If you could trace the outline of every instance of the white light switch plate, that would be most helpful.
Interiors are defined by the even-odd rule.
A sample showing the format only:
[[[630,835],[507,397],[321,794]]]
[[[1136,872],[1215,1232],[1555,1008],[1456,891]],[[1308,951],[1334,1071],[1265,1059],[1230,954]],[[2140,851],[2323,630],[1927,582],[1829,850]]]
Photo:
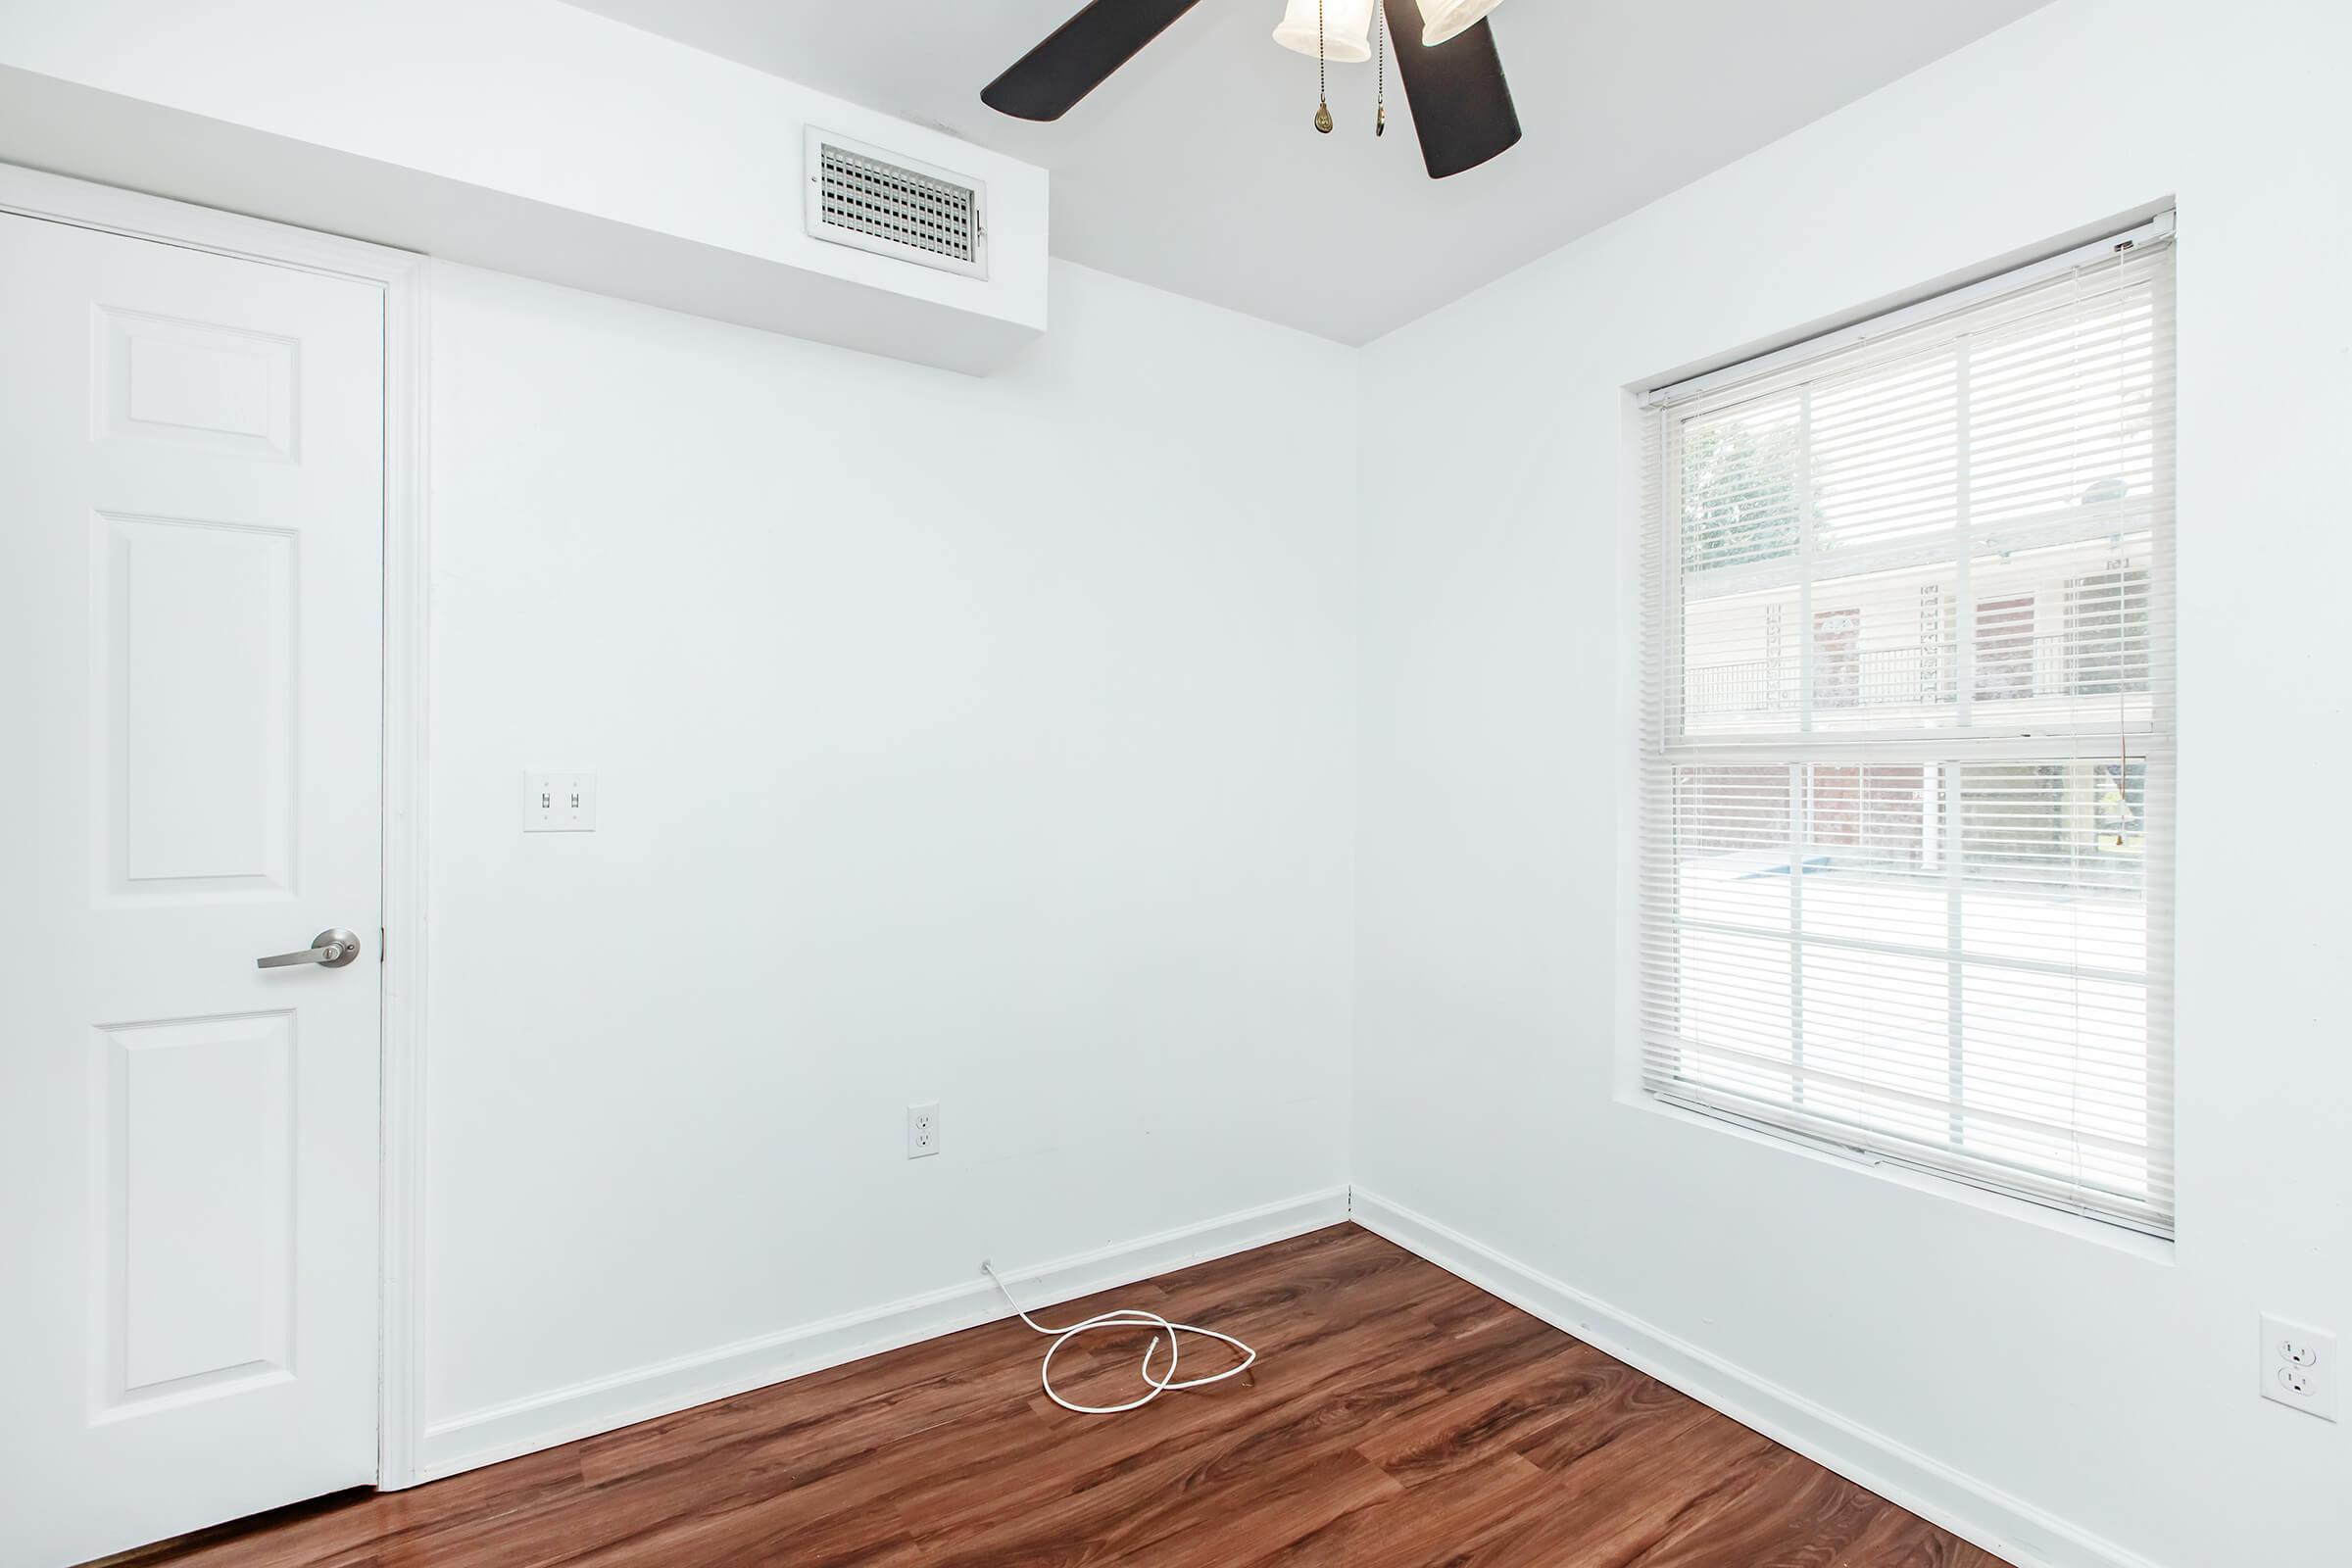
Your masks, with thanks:
[[[525,832],[584,832],[596,829],[596,774],[577,770],[525,772],[521,823]]]
[[[2261,1392],[2265,1397],[2329,1421],[2336,1420],[2337,1351],[2333,1334],[2267,1314],[2262,1316]]]

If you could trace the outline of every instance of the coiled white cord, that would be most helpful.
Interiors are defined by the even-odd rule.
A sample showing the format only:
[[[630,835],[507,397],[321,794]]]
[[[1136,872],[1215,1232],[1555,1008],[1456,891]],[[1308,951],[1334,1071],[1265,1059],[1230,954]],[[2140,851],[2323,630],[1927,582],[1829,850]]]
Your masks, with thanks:
[[[1054,1337],[1040,1367],[1041,1386],[1049,1397],[1069,1411],[1090,1414],[1116,1413],[1138,1408],[1169,1391],[1199,1388],[1247,1372],[1257,1357],[1255,1349],[1233,1336],[1194,1325],[1176,1323],[1149,1310],[1130,1308],[1115,1309],[1058,1329],[1038,1322],[1023,1309],[986,1258],[980,1266],[1027,1326],[1039,1334]],[[1080,1404],[1060,1395],[1051,1382],[1051,1370],[1055,1354],[1074,1339],[1091,1331],[1142,1327],[1159,1331],[1147,1347],[1141,1371],[1149,1389],[1142,1396],[1123,1403],[1094,1405]],[[1179,1334],[1193,1334],[1219,1341],[1240,1350],[1244,1358],[1235,1366],[1206,1376],[1178,1380]],[[1170,1349],[1166,1378],[1154,1377],[1151,1366],[1162,1334]]]

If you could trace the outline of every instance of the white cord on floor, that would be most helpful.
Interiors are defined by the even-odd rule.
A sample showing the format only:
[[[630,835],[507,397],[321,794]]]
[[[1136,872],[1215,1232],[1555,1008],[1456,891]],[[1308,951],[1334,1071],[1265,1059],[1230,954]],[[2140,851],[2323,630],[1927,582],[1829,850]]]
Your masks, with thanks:
[[[1236,1337],[1193,1325],[1176,1323],[1149,1310],[1130,1308],[1115,1309],[1059,1329],[1039,1323],[1022,1308],[987,1259],[980,1266],[1028,1327],[1040,1334],[1054,1337],[1040,1367],[1041,1386],[1050,1398],[1066,1409],[1087,1414],[1117,1413],[1141,1407],[1167,1391],[1198,1388],[1238,1375],[1252,1366],[1258,1352]],[[1166,1379],[1156,1378],[1152,1373],[1152,1359],[1160,1342],[1156,1334],[1145,1350],[1142,1372],[1150,1391],[1132,1401],[1106,1405],[1082,1405],[1061,1396],[1051,1383],[1051,1368],[1055,1354],[1074,1339],[1086,1333],[1119,1327],[1148,1327],[1164,1334],[1170,1352]],[[1178,1381],[1179,1334],[1194,1334],[1223,1342],[1244,1353],[1240,1363],[1215,1374]]]

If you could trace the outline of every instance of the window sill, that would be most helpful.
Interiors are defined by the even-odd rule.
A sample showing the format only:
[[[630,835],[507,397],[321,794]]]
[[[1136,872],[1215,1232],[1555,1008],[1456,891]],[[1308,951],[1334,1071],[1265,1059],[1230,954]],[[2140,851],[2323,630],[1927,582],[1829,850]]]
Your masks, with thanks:
[[[1650,1116],[1733,1137],[1770,1151],[1852,1171],[1936,1198],[2032,1225],[2040,1229],[2165,1266],[2175,1263],[2177,1240],[2155,1236],[2115,1223],[2067,1211],[1900,1164],[1882,1161],[1865,1154],[1838,1152],[1663,1101],[1638,1085],[1618,1091],[1617,1104]]]

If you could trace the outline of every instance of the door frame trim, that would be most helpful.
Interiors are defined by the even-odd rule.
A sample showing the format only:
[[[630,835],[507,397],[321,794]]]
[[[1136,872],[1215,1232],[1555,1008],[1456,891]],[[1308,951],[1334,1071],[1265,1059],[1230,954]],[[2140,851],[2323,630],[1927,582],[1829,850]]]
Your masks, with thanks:
[[[427,662],[429,651],[428,401],[428,260],[421,255],[0,163],[0,212],[371,283],[384,295],[383,478],[382,902],[380,1048],[378,1489],[395,1490],[417,1484],[423,1354],[421,1317],[427,930]]]

